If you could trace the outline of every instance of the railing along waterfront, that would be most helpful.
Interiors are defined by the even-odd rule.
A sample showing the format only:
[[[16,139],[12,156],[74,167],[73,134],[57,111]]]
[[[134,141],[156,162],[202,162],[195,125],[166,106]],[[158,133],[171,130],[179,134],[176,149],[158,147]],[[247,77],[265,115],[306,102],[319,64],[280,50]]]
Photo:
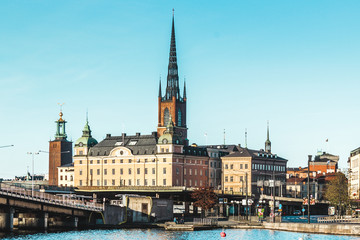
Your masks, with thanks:
[[[96,203],[92,202],[86,202],[83,200],[74,199],[68,198],[64,196],[59,196],[42,192],[28,190],[26,189],[8,185],[0,182],[0,194],[34,201],[39,202],[47,203],[61,206],[74,208],[91,211],[103,211],[104,209],[103,204]]]
[[[360,218],[353,218],[353,217],[349,215],[344,215],[346,216],[336,216],[320,217],[317,219],[318,223],[360,223]]]
[[[193,223],[195,225],[202,225],[213,226],[218,224],[218,220],[213,218],[194,218]]]

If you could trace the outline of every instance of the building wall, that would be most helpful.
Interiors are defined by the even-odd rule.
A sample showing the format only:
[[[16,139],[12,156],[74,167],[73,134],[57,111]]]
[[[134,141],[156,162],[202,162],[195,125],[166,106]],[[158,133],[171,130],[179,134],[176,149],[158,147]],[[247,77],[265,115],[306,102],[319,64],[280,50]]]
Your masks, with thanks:
[[[72,142],[57,140],[53,141],[50,141],[49,146],[49,185],[56,186],[58,186],[58,170],[57,168],[61,166],[72,162]]]
[[[359,190],[360,180],[360,173],[359,169],[360,161],[360,154],[358,153],[356,154],[352,154],[350,158],[349,159],[349,164],[350,172],[349,179],[350,187],[349,185],[350,197],[353,199],[359,199],[359,194],[360,194]]]
[[[228,158],[226,157],[222,157],[222,163],[223,175],[222,179],[223,183],[223,191],[231,191],[239,193],[246,193],[246,172],[247,174],[248,190],[248,194],[251,195],[251,181],[252,177],[251,172],[251,157],[232,157]]]
[[[63,187],[73,187],[74,185],[74,167],[72,166],[70,167],[58,167],[58,186]]]
[[[207,181],[207,157],[193,156],[189,156],[164,152],[161,154],[137,155],[133,155],[129,149],[125,147],[117,147],[112,150],[108,156],[74,156],[75,182],[75,186],[166,186],[185,186],[198,187]]]

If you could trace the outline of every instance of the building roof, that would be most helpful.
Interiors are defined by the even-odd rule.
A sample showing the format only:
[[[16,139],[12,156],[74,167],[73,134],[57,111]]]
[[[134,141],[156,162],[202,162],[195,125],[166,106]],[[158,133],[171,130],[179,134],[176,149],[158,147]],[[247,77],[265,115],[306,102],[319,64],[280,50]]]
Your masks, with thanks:
[[[226,158],[237,157],[252,157],[252,159],[267,160],[271,160],[271,161],[275,160],[280,161],[288,161],[288,160],[281,157],[277,156],[277,154],[268,153],[263,150],[255,150],[246,148],[238,147],[237,148],[238,150],[233,152],[226,156],[225,155]]]
[[[133,155],[156,154],[157,135],[155,131],[150,135],[141,135],[140,133],[136,133],[136,135],[128,136],[127,137],[125,133],[121,136],[111,136],[111,134],[107,134],[106,138],[97,144],[89,150],[89,156],[105,156],[109,155],[110,151],[115,148],[120,146],[125,147],[131,150]]]
[[[73,161],[72,163],[65,164],[58,167],[58,168],[65,167],[73,167],[74,165]]]

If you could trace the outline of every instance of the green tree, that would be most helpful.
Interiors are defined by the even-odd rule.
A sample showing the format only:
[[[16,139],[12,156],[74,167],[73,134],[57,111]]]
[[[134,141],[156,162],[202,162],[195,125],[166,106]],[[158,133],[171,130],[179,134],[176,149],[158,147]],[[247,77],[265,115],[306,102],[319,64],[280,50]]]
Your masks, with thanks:
[[[329,201],[331,205],[337,207],[338,211],[338,215],[342,215],[342,210],[346,208],[349,204],[350,200],[348,192],[348,181],[346,177],[343,173],[339,172],[335,174],[335,178],[328,183],[326,189],[324,198]]]
[[[194,191],[191,195],[191,196],[195,201],[193,205],[196,207],[201,207],[202,211],[202,215],[204,218],[205,211],[214,207],[217,202],[217,196],[214,191],[213,188],[207,187],[203,187]]]

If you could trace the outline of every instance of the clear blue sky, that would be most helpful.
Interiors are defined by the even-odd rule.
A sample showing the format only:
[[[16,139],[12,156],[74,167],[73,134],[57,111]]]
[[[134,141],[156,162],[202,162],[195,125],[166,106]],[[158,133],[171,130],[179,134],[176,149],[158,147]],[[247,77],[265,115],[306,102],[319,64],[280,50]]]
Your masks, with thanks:
[[[273,152],[288,159],[288,166],[302,166],[306,164],[308,154],[314,154],[321,149],[340,156],[340,166],[344,168],[350,151],[360,146],[359,112],[360,64],[360,1],[305,0],[285,1],[254,0],[242,1],[87,1],[3,0],[0,9],[0,146],[14,143],[15,147],[0,149],[0,177],[11,177],[25,174],[27,166],[31,166],[31,158],[26,151],[48,150],[48,141],[54,139],[55,125],[59,111],[57,104],[65,102],[63,109],[64,117],[67,121],[67,135],[74,141],[81,136],[88,108],[89,120],[95,138],[100,142],[107,133],[119,135],[124,131],[128,134],[139,132],[146,134],[156,130],[158,83],[160,74],[165,86],[170,41],[172,8],[175,8],[175,20],[180,82],[181,87],[185,77],[187,82],[189,139],[191,143],[206,144],[205,132],[208,144],[223,144],[223,129],[226,129],[226,143],[244,145],[244,130],[248,128],[248,147],[255,149],[263,148],[266,137],[266,121],[270,120],[270,138]],[[48,157],[46,153],[35,157],[35,173],[46,173],[48,169]]]

